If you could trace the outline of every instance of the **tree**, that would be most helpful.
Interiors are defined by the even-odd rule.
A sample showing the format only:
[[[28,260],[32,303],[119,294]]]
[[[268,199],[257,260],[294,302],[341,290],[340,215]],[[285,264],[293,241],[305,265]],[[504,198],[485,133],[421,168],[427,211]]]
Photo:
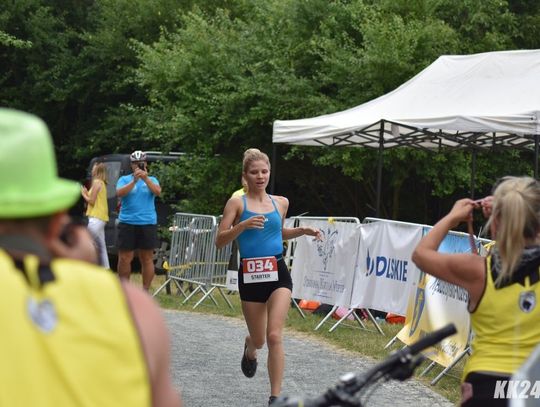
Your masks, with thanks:
[[[339,111],[365,102],[393,90],[442,55],[538,46],[537,28],[540,14],[537,2],[525,0],[412,0],[217,0],[209,3],[192,0],[24,0],[6,3],[0,15],[0,103],[32,112],[44,118],[52,130],[63,173],[78,179],[91,156],[137,149],[186,151],[194,159],[163,175],[182,208],[214,213],[237,187],[243,150],[255,146],[271,154],[272,123],[277,119],[303,118]],[[275,158],[276,192],[291,197],[291,213],[365,216],[374,214],[377,152],[363,149],[307,148],[277,146]],[[395,149],[384,152],[383,214],[387,217],[432,222],[457,194],[467,194],[470,183],[470,152],[430,154],[406,149]],[[501,160],[480,153],[477,160],[477,189],[485,192],[495,176],[512,171],[506,163],[519,161],[519,172],[531,172],[527,154],[504,152]]]

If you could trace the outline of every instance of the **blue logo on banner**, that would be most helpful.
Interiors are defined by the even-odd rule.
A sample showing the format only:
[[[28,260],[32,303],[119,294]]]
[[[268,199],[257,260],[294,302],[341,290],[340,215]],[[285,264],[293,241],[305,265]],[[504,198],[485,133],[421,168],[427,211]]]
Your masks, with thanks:
[[[418,279],[418,284],[417,286],[413,312],[410,329],[409,336],[412,336],[415,332],[417,328],[421,318],[424,309],[425,301],[425,289],[427,281],[427,275],[423,272],[420,271]]]
[[[408,261],[384,256],[376,256],[374,260],[370,255],[369,250],[368,251],[366,261],[366,276],[370,276],[374,273],[376,277],[380,277],[407,282],[407,271]]]

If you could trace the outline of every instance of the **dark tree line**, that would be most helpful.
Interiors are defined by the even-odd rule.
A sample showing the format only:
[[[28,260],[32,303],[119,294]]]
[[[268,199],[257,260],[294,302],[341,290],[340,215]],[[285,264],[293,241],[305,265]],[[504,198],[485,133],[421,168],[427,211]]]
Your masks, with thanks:
[[[63,176],[82,180],[88,159],[96,155],[140,149],[164,151],[184,151],[190,154],[175,165],[153,169],[161,175],[166,199],[177,202],[179,210],[218,214],[230,193],[239,185],[241,154],[246,148],[256,146],[270,154],[273,120],[309,117],[350,108],[393,90],[443,54],[462,54],[509,49],[540,47],[540,5],[537,1],[471,0],[221,0],[5,0],[0,15],[0,104],[32,112],[43,118],[52,130]],[[308,211],[313,215],[352,216],[362,217],[374,215],[377,152],[363,149],[303,148],[280,145],[276,147],[275,192],[291,198],[290,215]],[[384,158],[383,217],[431,224],[445,211],[456,197],[470,194],[470,153],[462,152],[427,153],[403,148],[386,152]],[[477,193],[487,193],[493,180],[503,174],[532,174],[533,154],[511,151],[501,154],[484,153],[477,156]]]

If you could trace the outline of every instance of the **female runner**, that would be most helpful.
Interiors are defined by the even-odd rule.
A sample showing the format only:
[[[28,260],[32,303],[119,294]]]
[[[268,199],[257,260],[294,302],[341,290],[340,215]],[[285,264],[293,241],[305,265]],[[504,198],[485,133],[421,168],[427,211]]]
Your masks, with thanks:
[[[270,406],[280,393],[284,369],[284,353],[282,341],[282,333],[291,299],[292,281],[283,258],[283,241],[305,235],[313,236],[319,240],[321,236],[320,231],[312,228],[284,228],[283,224],[289,204],[287,198],[280,196],[272,196],[266,193],[270,175],[270,165],[268,156],[257,149],[252,148],[245,151],[243,161],[243,176],[247,183],[246,195],[230,198],[225,206],[216,241],[216,245],[219,249],[236,239],[239,246],[241,261],[238,282],[243,314],[248,328],[243,351],[241,365],[242,371],[246,377],[253,377],[257,367],[256,353],[266,342],[268,347],[268,371],[270,382]]]

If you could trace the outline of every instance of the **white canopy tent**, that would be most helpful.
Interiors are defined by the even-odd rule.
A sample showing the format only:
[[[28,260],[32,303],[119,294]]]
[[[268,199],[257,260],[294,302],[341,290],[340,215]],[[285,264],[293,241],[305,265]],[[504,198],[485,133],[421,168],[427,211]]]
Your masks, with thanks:
[[[379,148],[377,213],[379,209],[383,149],[404,146],[432,150],[444,148],[468,148],[474,152],[483,149],[512,148],[535,150],[535,176],[538,176],[538,144],[540,133],[540,50],[519,50],[484,53],[460,56],[442,56],[414,77],[390,93],[348,110],[306,119],[274,121],[273,130],[273,143],[319,146],[349,146]]]

